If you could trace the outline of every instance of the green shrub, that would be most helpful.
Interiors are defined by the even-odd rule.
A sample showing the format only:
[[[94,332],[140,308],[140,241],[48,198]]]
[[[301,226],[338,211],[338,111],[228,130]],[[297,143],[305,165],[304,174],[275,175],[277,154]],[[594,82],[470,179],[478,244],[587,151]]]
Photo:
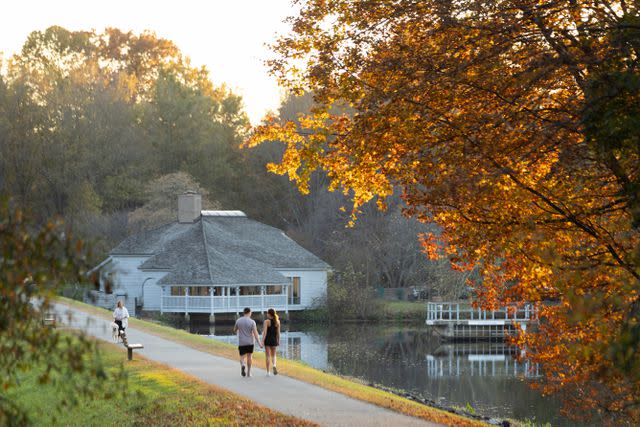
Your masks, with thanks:
[[[326,297],[317,300],[315,304],[316,308],[314,315],[318,319],[329,321],[350,320],[380,320],[384,315],[380,301],[376,297],[376,293],[373,287],[367,285],[363,275],[355,270],[350,264],[343,270],[330,275],[328,281]]]

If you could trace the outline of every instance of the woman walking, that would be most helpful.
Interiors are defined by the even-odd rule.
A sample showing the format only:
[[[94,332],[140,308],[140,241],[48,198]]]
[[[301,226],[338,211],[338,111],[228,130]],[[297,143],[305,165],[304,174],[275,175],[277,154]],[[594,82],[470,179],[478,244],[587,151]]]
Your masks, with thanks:
[[[271,375],[270,370],[270,366],[272,366],[273,375],[278,375],[276,364],[276,351],[279,344],[280,334],[280,323],[279,318],[276,312],[273,308],[268,308],[267,317],[263,324],[262,343],[265,349],[265,355],[267,376]]]

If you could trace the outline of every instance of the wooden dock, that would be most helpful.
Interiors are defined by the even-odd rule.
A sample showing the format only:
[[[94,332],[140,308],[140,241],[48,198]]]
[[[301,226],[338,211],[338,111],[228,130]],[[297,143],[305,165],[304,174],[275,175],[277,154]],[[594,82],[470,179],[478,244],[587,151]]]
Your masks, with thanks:
[[[538,323],[537,309],[534,305],[526,303],[520,306],[507,307],[496,310],[484,310],[472,307],[469,303],[449,302],[428,302],[426,324],[434,328],[435,332],[445,341],[504,340],[507,336],[512,335],[520,328],[525,331],[529,325]]]

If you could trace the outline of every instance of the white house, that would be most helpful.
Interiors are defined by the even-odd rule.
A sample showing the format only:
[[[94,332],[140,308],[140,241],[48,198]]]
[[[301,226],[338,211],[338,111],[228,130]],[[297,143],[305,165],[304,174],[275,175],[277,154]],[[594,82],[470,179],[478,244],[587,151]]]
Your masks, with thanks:
[[[201,195],[187,193],[179,196],[177,221],[129,237],[116,246],[96,269],[100,271],[101,295],[112,292],[118,299],[123,299],[130,312],[135,313],[136,309],[190,314],[195,313],[238,313],[245,307],[251,307],[253,311],[263,311],[270,307],[286,312],[306,309],[326,293],[328,264],[300,246],[280,230],[248,218],[242,211],[201,211]]]

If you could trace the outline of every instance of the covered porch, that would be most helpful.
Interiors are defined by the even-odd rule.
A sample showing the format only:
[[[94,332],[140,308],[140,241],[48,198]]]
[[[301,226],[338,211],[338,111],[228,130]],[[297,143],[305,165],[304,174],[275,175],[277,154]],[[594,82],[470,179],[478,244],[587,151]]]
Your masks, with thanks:
[[[300,296],[291,285],[277,284],[279,285],[235,285],[213,286],[161,286],[161,294],[160,309],[161,313],[207,313],[211,315],[218,313],[239,313],[246,307],[250,307],[255,312],[265,312],[269,307],[281,311],[287,312],[291,309],[297,309],[300,304]]]

